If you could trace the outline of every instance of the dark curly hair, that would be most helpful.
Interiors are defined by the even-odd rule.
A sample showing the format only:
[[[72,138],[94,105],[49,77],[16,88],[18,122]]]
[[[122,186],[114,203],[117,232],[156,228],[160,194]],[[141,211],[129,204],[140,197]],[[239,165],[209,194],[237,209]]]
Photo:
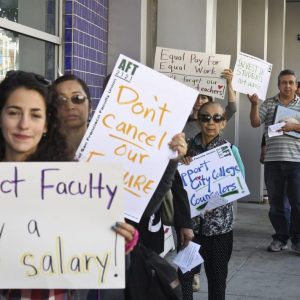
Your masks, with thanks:
[[[40,75],[34,73],[22,71],[9,71],[4,79],[0,84],[0,115],[5,104],[8,98],[17,88],[24,88],[38,92],[44,99],[46,107],[46,114],[47,132],[45,136],[43,136],[38,145],[36,152],[29,156],[25,161],[69,161],[73,158],[68,150],[66,141],[63,135],[59,132],[60,122],[58,117],[57,106],[58,106],[56,93],[49,86],[49,82]],[[5,146],[6,142],[0,129],[0,160],[3,160],[5,153]]]

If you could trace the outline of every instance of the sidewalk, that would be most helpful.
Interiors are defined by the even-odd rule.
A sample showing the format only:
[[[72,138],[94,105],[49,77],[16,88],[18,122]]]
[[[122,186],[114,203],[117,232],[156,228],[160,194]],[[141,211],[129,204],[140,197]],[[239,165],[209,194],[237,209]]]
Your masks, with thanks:
[[[226,295],[226,300],[237,300],[252,299],[258,300],[262,299],[283,300],[296,300],[300,299],[300,255],[288,250],[277,253],[272,253],[265,250],[271,241],[271,235],[273,230],[268,218],[268,210],[269,206],[265,204],[244,203],[240,202],[238,206],[237,220],[234,227],[234,246],[232,256],[229,265],[228,281]],[[194,294],[194,300],[207,300],[207,288],[206,279],[203,268],[201,274],[201,285],[200,292]]]

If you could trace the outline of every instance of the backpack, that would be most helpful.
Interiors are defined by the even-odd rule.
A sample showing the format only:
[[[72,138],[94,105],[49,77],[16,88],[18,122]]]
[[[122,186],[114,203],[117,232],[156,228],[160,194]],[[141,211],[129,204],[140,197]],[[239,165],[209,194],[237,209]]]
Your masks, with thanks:
[[[126,294],[126,300],[152,300],[156,299],[163,300],[182,300],[182,295],[181,286],[175,268],[156,253],[140,244],[135,247],[131,254],[130,268],[127,275]]]

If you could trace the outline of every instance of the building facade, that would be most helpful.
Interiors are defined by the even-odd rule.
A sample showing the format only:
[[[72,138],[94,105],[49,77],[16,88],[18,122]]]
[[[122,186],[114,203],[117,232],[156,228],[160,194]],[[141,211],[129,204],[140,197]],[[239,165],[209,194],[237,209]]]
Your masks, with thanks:
[[[264,59],[273,64],[273,69],[268,92],[268,97],[277,93],[277,75],[283,68],[292,68],[300,75],[300,42],[297,38],[300,33],[300,0],[142,0],[0,0],[0,80],[4,77],[8,69],[20,69],[40,73],[52,80],[64,73],[74,73],[87,82],[91,90],[94,109],[101,98],[105,75],[110,73],[120,53],[128,56],[153,68],[154,51],[157,46],[231,55],[231,67],[233,68],[237,54],[241,51]],[[228,125],[224,134],[230,141],[238,146],[246,167],[246,178],[251,194],[245,201],[261,201],[263,194],[263,166],[258,163],[262,130],[251,128],[249,120],[249,102],[246,96],[241,94],[238,98],[238,111]]]

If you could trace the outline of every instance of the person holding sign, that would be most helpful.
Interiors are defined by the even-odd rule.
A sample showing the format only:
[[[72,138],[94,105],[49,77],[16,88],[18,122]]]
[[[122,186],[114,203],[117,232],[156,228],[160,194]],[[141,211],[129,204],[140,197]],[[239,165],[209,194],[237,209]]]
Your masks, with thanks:
[[[87,128],[89,115],[91,108],[91,103],[88,88],[85,82],[73,75],[65,75],[55,80],[54,85],[55,90],[57,91],[60,102],[59,109],[59,114],[65,125],[61,127],[62,132],[67,136],[68,143],[74,154],[78,147],[82,139]],[[164,237],[163,228],[161,225],[158,230],[153,232],[148,230],[148,225],[151,217],[151,223],[155,227],[160,218],[158,212],[164,195],[171,186],[173,176],[177,166],[177,159],[172,159],[169,164],[158,187],[152,197],[139,224],[132,222],[132,224],[140,230],[140,237],[144,244],[159,253],[163,251]],[[180,158],[185,155],[187,149],[187,145],[185,141],[185,137],[183,133],[179,133],[173,137],[169,144],[171,149],[178,152],[177,158]],[[153,219],[152,214],[157,213]],[[106,84],[109,80],[105,80]]]
[[[231,257],[233,242],[233,215],[232,202],[207,212],[203,216],[194,218],[194,230],[196,241],[201,244],[200,252],[204,260],[205,270],[208,282],[208,291],[209,299],[225,299],[226,281],[228,270],[228,263]],[[229,142],[221,137],[221,131],[226,127],[226,122],[225,111],[219,103],[213,102],[206,102],[200,109],[198,113],[198,122],[201,132],[197,135],[189,142],[187,155],[183,160],[185,164],[189,164],[192,157]],[[180,276],[183,287],[184,300],[192,300],[192,282],[195,269]],[[232,149],[240,169],[244,176],[244,168],[237,148],[232,145]],[[175,182],[174,184],[181,184],[181,182]],[[187,198],[186,203],[189,202]]]
[[[0,85],[0,161],[5,162],[40,161],[70,161],[71,157],[64,138],[58,130],[60,124],[57,113],[57,105],[56,98],[51,96],[48,92],[48,81],[44,79],[41,75],[20,71],[9,71]],[[71,292],[66,290],[1,290],[0,295],[6,299],[53,299],[57,297],[61,299],[71,299]]]
[[[264,162],[265,167],[264,172],[265,182],[270,202],[269,218],[276,233],[272,236],[273,240],[268,247],[268,251],[277,252],[287,249],[287,242],[290,236],[292,244],[291,249],[300,254],[300,189],[299,185],[300,171],[300,139],[285,134],[270,138],[267,133],[269,127],[273,122],[276,106],[282,106],[300,112],[300,97],[296,95],[297,85],[297,78],[296,73],[292,70],[287,69],[280,72],[278,76],[278,83],[279,93],[273,97],[266,100],[260,105],[256,94],[248,95],[251,104],[250,119],[252,127],[258,127],[262,124],[265,123],[266,151]],[[280,130],[287,132],[293,131],[300,132],[300,125],[291,122],[287,122]],[[290,227],[286,218],[285,209],[285,198],[286,194],[290,203],[291,209]]]
[[[57,92],[60,101],[59,108],[60,116],[64,124],[61,128],[62,132],[67,136],[69,146],[72,150],[74,155],[87,128],[88,122],[88,118],[91,106],[89,92],[85,82],[73,75],[65,75],[55,80],[54,87]],[[124,232],[122,233],[131,232],[134,227],[139,229],[141,242],[146,246],[159,253],[163,251],[164,241],[164,237],[163,226],[159,225],[158,230],[148,230],[151,226],[156,229],[157,223],[161,224],[159,220],[159,211],[160,203],[166,191],[171,185],[172,177],[176,169],[177,163],[175,160],[171,160],[160,183],[151,200],[139,224],[133,223],[122,223]],[[187,146],[184,138],[184,134],[179,134],[174,136],[170,143],[170,147],[178,152],[180,158],[186,153]],[[124,235],[127,245],[130,244],[132,250],[136,243],[136,239],[133,239],[134,243],[131,240],[134,235],[130,234],[131,239]],[[92,294],[98,294],[98,291],[89,291],[89,297],[93,297]],[[102,296],[107,291],[100,291]],[[150,217],[155,213],[155,217]]]
[[[58,96],[58,112],[63,124],[60,129],[66,138],[68,145],[73,157],[84,135],[88,125],[88,121],[91,113],[91,98],[89,89],[85,81],[74,75],[70,74],[66,74],[58,78],[54,81],[53,86]],[[125,238],[125,253],[128,254],[134,249],[138,241],[139,233],[132,225],[124,222],[118,222],[111,228]],[[115,295],[124,293],[117,290],[102,290],[104,291],[91,290],[89,293],[88,299],[92,299],[92,297],[97,297],[101,293],[101,298],[109,297],[110,293]],[[123,295],[118,295],[118,297],[122,297]]]
[[[205,103],[214,101],[213,100],[212,96],[202,95],[199,94],[194,105],[192,112],[188,119],[186,124],[184,130],[183,130],[186,136],[187,141],[188,141],[195,137],[199,133],[198,112],[199,110]],[[234,90],[232,85],[233,71],[229,68],[224,70],[222,73],[222,77],[226,78],[227,86],[228,103],[225,109],[225,114],[227,122],[231,118],[236,111],[237,110],[236,105],[236,94]],[[199,291],[200,287],[200,281],[199,274],[195,274],[193,282],[193,291]],[[181,203],[180,199],[176,199],[176,203]],[[180,236],[179,232],[176,233]]]
[[[199,133],[198,118],[198,112],[202,105],[208,102],[212,102],[213,98],[210,96],[199,94],[197,98],[190,116],[189,117],[185,126],[184,131],[187,140],[192,139],[195,135]],[[222,73],[222,77],[226,79],[227,84],[228,104],[225,109],[226,113],[226,119],[229,120],[237,110],[236,105],[236,95],[232,85],[233,71],[229,68],[224,70]]]

